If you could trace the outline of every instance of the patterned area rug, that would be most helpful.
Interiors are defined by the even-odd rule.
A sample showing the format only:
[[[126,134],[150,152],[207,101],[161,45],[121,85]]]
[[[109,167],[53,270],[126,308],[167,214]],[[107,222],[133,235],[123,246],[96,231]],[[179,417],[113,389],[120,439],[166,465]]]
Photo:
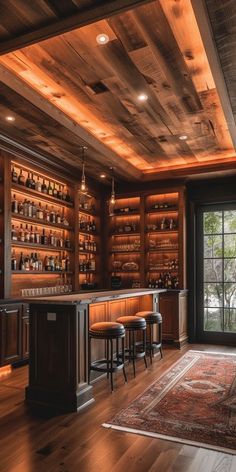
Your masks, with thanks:
[[[150,386],[126,408],[119,413],[108,423],[102,425],[106,427],[169,440],[230,453],[236,455],[236,355],[204,352],[198,351],[189,351],[161,377]]]

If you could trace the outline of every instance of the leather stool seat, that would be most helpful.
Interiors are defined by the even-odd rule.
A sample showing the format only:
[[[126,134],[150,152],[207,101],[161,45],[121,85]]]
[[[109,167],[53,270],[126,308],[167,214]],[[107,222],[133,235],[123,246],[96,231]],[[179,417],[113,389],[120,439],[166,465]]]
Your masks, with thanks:
[[[141,330],[146,328],[146,322],[144,318],[135,315],[133,316],[125,316],[119,317],[116,321],[123,324],[126,330]]]
[[[147,324],[158,324],[162,322],[162,316],[160,313],[152,311],[141,311],[137,313],[134,315],[145,319]]]
[[[101,337],[105,336],[106,338],[109,337],[116,338],[125,335],[125,331],[124,327],[121,323],[115,322],[97,322],[99,323],[94,323],[90,328],[89,333],[94,337]]]

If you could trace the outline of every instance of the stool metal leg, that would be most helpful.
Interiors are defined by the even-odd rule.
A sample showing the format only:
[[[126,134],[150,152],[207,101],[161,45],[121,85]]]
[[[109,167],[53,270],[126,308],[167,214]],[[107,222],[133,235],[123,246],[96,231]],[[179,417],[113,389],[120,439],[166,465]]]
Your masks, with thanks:
[[[162,325],[160,322],[159,327],[159,341],[161,345],[160,344],[160,348],[161,358],[163,358],[162,343]]]
[[[149,325],[150,333],[150,360],[152,364],[152,359],[154,355],[154,350],[152,345],[153,343],[153,325],[151,324]]]
[[[89,335],[88,342],[88,384],[90,384],[91,368],[91,338]]]
[[[143,332],[143,349],[145,353],[144,358],[145,367],[147,368],[146,352],[146,329],[144,329]]]
[[[111,345],[110,344],[111,349],[111,353],[109,354],[111,354],[110,361],[111,367],[110,371],[111,377],[111,391],[113,391],[113,341],[114,340],[110,339]]]
[[[106,353],[107,369],[107,379],[109,379],[109,339],[107,339],[106,342]]]
[[[134,377],[136,376],[135,361],[135,356],[136,358],[135,353],[135,333],[136,332],[132,331],[132,353],[133,369]]]
[[[127,378],[125,368],[125,341],[124,336],[121,340],[122,344],[122,357],[123,369],[123,373],[125,381],[126,382],[127,382]]]

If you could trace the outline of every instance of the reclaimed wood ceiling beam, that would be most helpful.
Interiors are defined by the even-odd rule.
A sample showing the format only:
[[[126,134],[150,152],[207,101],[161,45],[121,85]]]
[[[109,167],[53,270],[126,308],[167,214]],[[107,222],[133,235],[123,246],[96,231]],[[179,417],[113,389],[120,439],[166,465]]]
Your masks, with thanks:
[[[108,147],[59,109],[52,104],[46,99],[5,67],[0,64],[0,81],[6,85],[27,100],[36,107],[52,118],[62,126],[63,126],[84,142],[89,147],[104,159],[101,163],[105,167],[113,166],[116,170],[116,174],[125,179],[138,180],[142,180],[142,172],[127,161],[123,159],[115,152]]]
[[[209,62],[216,86],[222,107],[228,127],[232,140],[234,146],[236,149],[236,129],[234,117],[230,101],[229,96],[224,77],[222,70],[218,53],[214,40],[214,36],[207,11],[205,1],[203,0],[191,0],[192,6],[195,14],[199,29],[205,49],[207,57]]]
[[[7,40],[0,43],[0,55],[20,49],[24,47],[73,30],[80,27],[85,26],[100,20],[123,12],[141,5],[149,3],[154,0],[112,0],[106,1],[99,2],[99,4],[95,7],[85,8],[67,18],[57,20],[52,23],[51,24]]]

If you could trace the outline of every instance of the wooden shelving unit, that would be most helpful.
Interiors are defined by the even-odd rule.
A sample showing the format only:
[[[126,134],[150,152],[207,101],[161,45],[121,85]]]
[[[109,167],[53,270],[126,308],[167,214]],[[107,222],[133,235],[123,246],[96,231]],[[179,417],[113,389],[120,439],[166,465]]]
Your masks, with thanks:
[[[55,293],[71,291],[75,289],[74,268],[75,264],[74,249],[75,245],[74,238],[74,188],[64,181],[56,179],[50,174],[45,175],[40,171],[19,162],[11,161],[8,170],[10,183],[9,188],[9,205],[11,209],[11,216],[8,224],[9,240],[9,248],[11,256],[10,266],[7,270],[9,281],[5,295],[9,297],[21,297],[26,293],[34,295],[46,289],[50,292]],[[43,183],[54,195],[45,193],[46,189],[41,192]],[[27,271],[19,265],[22,259],[27,263]],[[36,184],[36,189],[31,187],[33,178]],[[45,264],[52,264],[47,266],[52,270],[45,270]],[[27,181],[31,176],[31,182]],[[19,184],[20,176],[22,180]]]
[[[116,203],[113,216],[108,216],[108,238],[109,242],[107,255],[109,272],[109,286],[112,286],[112,276],[115,276],[115,285],[118,286],[120,277],[120,286],[126,288],[134,286],[149,287],[163,287],[171,289],[181,289],[186,287],[185,254],[185,196],[183,187],[164,189],[160,192],[154,191],[142,191],[138,197],[133,194],[120,195],[116,197]],[[124,270],[124,262],[133,262],[137,264],[137,269]]]
[[[122,288],[137,288],[141,286],[141,281],[142,261],[141,254],[144,248],[141,242],[140,231],[141,227],[140,218],[140,197],[132,197],[128,198],[117,198],[114,210],[114,214],[111,216],[108,215],[108,222],[109,242],[108,249],[109,253],[108,258],[108,266],[110,287],[119,286]]]
[[[101,202],[97,195],[91,193],[89,194],[83,193],[78,190],[77,195],[77,207],[76,209],[78,218],[77,235],[78,233],[77,242],[77,250],[78,256],[76,264],[77,268],[77,282],[79,290],[87,290],[101,288],[102,284],[101,255],[101,222],[100,218],[101,210]]]

